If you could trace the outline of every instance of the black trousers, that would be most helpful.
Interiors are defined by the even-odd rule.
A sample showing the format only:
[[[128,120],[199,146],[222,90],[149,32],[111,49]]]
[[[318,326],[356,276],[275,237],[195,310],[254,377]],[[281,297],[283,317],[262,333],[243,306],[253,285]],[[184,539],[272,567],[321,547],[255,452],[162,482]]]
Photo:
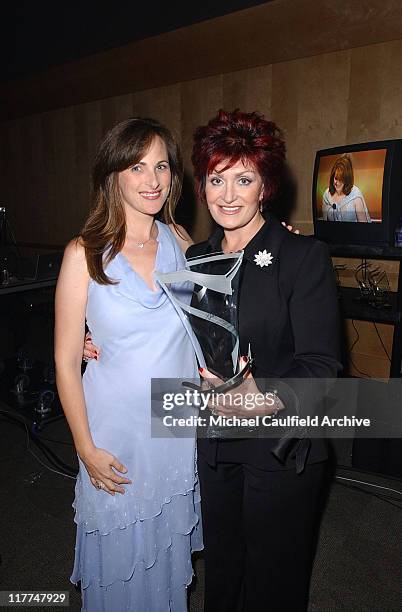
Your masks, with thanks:
[[[303,612],[307,609],[309,586],[319,518],[320,496],[326,469],[326,462],[307,465],[303,473],[298,476],[294,470],[267,471],[242,463],[219,463],[212,468],[200,454],[198,462],[202,502],[205,554],[205,612]]]

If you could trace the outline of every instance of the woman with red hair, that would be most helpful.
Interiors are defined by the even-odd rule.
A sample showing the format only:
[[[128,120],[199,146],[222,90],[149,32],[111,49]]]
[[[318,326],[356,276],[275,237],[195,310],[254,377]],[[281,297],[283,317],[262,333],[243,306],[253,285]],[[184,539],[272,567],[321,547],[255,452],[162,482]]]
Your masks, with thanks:
[[[240,354],[245,355],[250,345],[253,358],[252,373],[247,375],[247,391],[267,391],[268,379],[306,379],[335,377],[340,366],[337,360],[337,307],[335,283],[327,247],[314,239],[289,232],[267,209],[279,190],[285,161],[285,145],[278,127],[257,113],[227,112],[221,110],[208,124],[196,129],[192,159],[198,194],[205,201],[218,227],[206,242],[190,246],[186,253],[187,258],[222,251],[243,251],[239,305]],[[205,552],[205,612],[267,612],[300,612],[306,610],[315,539],[318,523],[318,508],[324,480],[327,454],[323,441],[293,438],[284,443],[279,439],[212,439],[198,440],[198,466],[201,488]],[[280,409],[290,409],[286,399],[277,395],[261,411],[268,415]],[[218,414],[243,414],[241,408],[216,406]],[[91,358],[96,347],[87,342],[84,355]],[[213,376],[204,368],[202,375],[206,378]]]
[[[350,155],[344,154],[337,159],[332,168],[329,181],[329,187],[324,191],[322,204],[323,220],[332,221],[355,222],[372,222],[364,197],[361,191],[354,183],[354,174],[352,162]]]
[[[252,376],[248,375],[248,390],[264,390],[264,381],[270,378],[289,379],[334,378],[340,366],[337,359],[337,310],[336,291],[331,262],[326,246],[310,237],[299,236],[289,232],[267,211],[270,203],[279,190],[285,160],[285,145],[277,126],[256,113],[226,112],[221,110],[208,124],[196,129],[192,158],[198,194],[205,201],[214,220],[219,226],[207,241],[190,247],[185,256],[192,257],[220,251],[231,252],[243,250],[239,304],[240,355],[246,355],[250,345],[253,358]],[[201,488],[206,574],[205,612],[264,611],[296,612],[306,610],[320,495],[322,491],[327,455],[322,440],[292,439],[285,448],[279,440],[269,439],[214,439],[198,440],[198,464]],[[220,407],[216,411],[223,415],[242,414],[242,409]],[[275,409],[286,408],[279,397],[275,397]],[[213,376],[204,369],[201,374],[206,378]],[[272,406],[266,407],[266,414],[272,413]]]

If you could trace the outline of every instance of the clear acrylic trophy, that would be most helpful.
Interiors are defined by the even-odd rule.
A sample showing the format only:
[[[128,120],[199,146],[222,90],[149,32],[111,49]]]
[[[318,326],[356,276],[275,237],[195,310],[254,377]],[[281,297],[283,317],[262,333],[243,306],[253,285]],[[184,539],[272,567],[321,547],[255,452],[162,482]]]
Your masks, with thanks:
[[[205,387],[188,382],[183,384],[196,390],[210,394],[224,393],[240,384],[252,365],[250,351],[245,364],[239,367],[238,305],[240,278],[240,271],[243,255],[243,251],[232,253],[216,253],[188,259],[186,269],[168,273],[155,273],[156,278],[169,296],[178,311],[190,325],[203,355],[197,354],[201,365],[205,363],[208,370],[224,382],[213,386],[206,391]],[[190,305],[181,300],[174,288],[174,283],[193,282],[193,292]],[[210,428],[207,435],[211,437],[225,436],[226,428],[218,427]]]

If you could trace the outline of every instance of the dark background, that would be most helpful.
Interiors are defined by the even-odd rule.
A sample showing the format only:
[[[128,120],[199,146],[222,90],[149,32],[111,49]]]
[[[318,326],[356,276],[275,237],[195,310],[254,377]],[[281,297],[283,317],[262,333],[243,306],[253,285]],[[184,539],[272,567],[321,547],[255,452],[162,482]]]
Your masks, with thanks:
[[[2,9],[0,30],[2,67],[0,77],[3,82],[13,80],[53,66],[76,60],[89,55],[123,45],[127,43],[156,35],[257,5],[267,3],[262,0],[236,0],[220,1],[214,0],[190,1],[178,0],[171,2],[159,0],[150,2],[138,1],[97,2],[93,0],[84,0],[80,2],[61,1],[47,2],[21,0],[8,5]]]

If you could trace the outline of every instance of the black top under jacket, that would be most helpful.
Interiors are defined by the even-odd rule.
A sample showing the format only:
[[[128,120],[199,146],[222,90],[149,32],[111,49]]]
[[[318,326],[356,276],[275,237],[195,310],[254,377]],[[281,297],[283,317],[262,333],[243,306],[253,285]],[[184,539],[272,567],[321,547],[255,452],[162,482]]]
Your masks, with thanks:
[[[311,237],[297,235],[284,228],[274,216],[269,215],[266,222],[245,248],[241,269],[239,311],[240,355],[247,355],[249,342],[253,359],[253,375],[255,379],[275,378],[306,379],[335,378],[341,366],[338,360],[339,322],[336,286],[332,265],[327,246]],[[244,462],[266,470],[292,469],[296,466],[298,473],[303,470],[305,462],[312,463],[324,460],[328,457],[324,440],[316,439],[309,440],[291,439],[292,444],[278,452],[278,439],[199,439],[198,452],[206,456],[208,463],[214,465],[217,461]],[[222,251],[223,229],[218,228],[208,240],[191,246],[186,253],[187,258]],[[272,264],[262,267],[255,262],[255,255],[264,251],[272,255]]]

